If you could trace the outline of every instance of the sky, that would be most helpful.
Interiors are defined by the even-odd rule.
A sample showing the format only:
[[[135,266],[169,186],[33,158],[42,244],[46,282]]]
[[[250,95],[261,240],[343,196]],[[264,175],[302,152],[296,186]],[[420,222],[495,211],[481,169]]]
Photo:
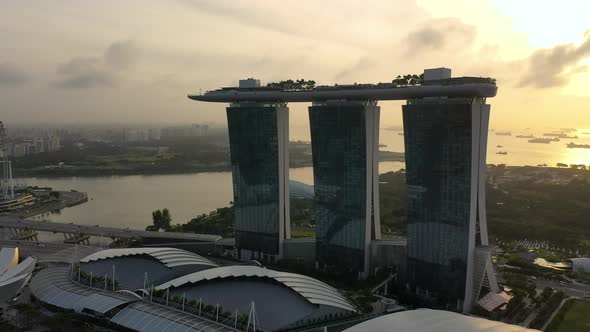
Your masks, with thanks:
[[[254,77],[266,82],[292,78],[312,79],[321,84],[391,81],[397,74],[421,73],[424,68],[451,67],[455,76],[480,76],[497,78],[499,89],[497,97],[488,99],[492,106],[491,126],[495,128],[510,129],[562,127],[590,128],[590,22],[587,18],[590,8],[589,0],[367,0],[363,1],[333,0],[137,0],[65,1],[0,0],[0,120],[7,125],[52,125],[217,123],[225,125],[224,105],[200,103],[188,100],[185,95],[224,86],[235,86],[239,78]],[[401,102],[381,102],[381,126],[401,125]],[[290,104],[290,119],[293,126],[308,124],[307,104]]]

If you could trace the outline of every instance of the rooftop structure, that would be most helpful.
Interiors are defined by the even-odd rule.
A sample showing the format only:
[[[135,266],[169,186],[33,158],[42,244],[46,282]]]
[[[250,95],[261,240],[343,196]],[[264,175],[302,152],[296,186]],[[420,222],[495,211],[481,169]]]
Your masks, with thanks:
[[[315,279],[301,275],[270,270],[255,266],[227,266],[185,274],[158,284],[145,284],[145,271],[136,261],[150,259],[158,264],[159,268],[172,270],[189,266],[177,263],[191,255],[176,249],[130,248],[97,252],[81,259],[80,265],[55,262],[37,273],[30,284],[31,294],[51,310],[58,309],[72,310],[81,314],[90,316],[106,325],[112,323],[137,331],[223,331],[246,330],[255,326],[255,331],[266,331],[303,326],[357,315],[359,311],[346,297],[333,288]],[[96,272],[85,268],[103,262],[109,267],[109,271]],[[128,287],[129,280],[138,280],[140,287]],[[207,259],[188,257],[187,261],[199,260],[208,265]],[[2,254],[2,262],[11,262],[10,255]],[[119,264],[112,269],[113,260],[120,260]]]
[[[143,288],[147,288],[151,285],[155,286],[183,275],[211,268],[216,268],[216,264],[194,253],[174,248],[128,248],[126,249],[109,249],[94,253],[80,260],[80,268],[87,273],[91,273],[97,277],[114,275],[121,288],[133,290]]]
[[[372,319],[345,330],[345,332],[394,332],[398,331],[411,332],[517,332],[533,332],[538,330],[527,329],[523,327],[490,320],[463,315],[447,311],[424,309],[419,309],[391,314]]]
[[[579,272],[590,273],[590,258],[583,257],[581,258],[572,258],[568,260],[571,261],[572,265],[572,271],[575,272]]]
[[[44,303],[61,308],[74,310],[80,312],[87,310],[92,310],[104,314],[113,309],[119,306],[137,301],[135,297],[123,294],[101,294],[93,289],[81,287],[69,279],[68,275],[70,268],[66,266],[58,267],[46,268],[37,273],[30,286],[31,292],[34,296]]]
[[[135,302],[122,309],[110,321],[131,330],[151,332],[171,331],[186,332],[227,332],[238,331],[226,325],[222,325],[214,321],[195,316],[190,314],[169,308],[144,302]]]
[[[445,80],[450,79],[451,77],[451,69],[442,67],[441,68],[437,68],[427,69],[424,70],[424,81]]]
[[[231,310],[235,308],[244,311],[254,302],[256,306],[257,316],[262,327],[270,330],[292,326],[305,321],[329,315],[350,315],[358,312],[354,305],[334,288],[318,280],[302,275],[291,273],[275,271],[255,266],[226,266],[193,273],[168,282],[156,287],[156,290],[170,290],[170,294],[180,295],[186,294],[187,298],[201,298],[206,302],[217,301],[223,308]]]
[[[411,86],[403,86],[390,83],[320,86],[306,90],[284,90],[276,88],[256,87],[228,87],[206,92],[202,95],[188,95],[189,98],[198,101],[210,102],[231,103],[247,101],[254,102],[308,102],[332,100],[401,100],[430,97],[494,97],[497,91],[497,87],[493,79],[472,77],[459,77],[457,78],[439,79],[419,85]]]
[[[202,266],[217,267],[216,264],[194,253],[179,249],[173,248],[123,248],[121,249],[109,249],[100,251],[92,254],[82,259],[80,262],[85,263],[119,257],[143,255],[147,255],[156,259],[167,267],[171,268],[188,265],[197,265]]]
[[[239,80],[239,87],[242,88],[258,88],[261,86],[260,81],[259,79],[247,78],[249,79],[245,79]]]
[[[2,302],[10,300],[17,296],[22,289],[29,281],[37,261],[37,259],[33,257],[28,257],[19,264],[19,250],[16,248],[2,248],[0,251],[0,302]]]
[[[95,318],[107,321],[134,331],[184,331],[188,332],[235,331],[232,327],[183,311],[146,300],[136,294],[129,292],[116,292],[83,286],[70,279],[70,268],[66,266],[55,266],[45,268],[35,275],[31,283],[31,294],[45,304],[62,309],[73,310],[79,313],[90,315]]]

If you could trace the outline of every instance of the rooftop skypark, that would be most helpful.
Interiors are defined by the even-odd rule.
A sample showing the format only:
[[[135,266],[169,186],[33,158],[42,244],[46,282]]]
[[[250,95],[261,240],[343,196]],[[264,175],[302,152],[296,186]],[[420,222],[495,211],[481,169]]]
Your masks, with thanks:
[[[425,78],[424,74],[398,76],[391,82],[324,85],[316,86],[316,82],[312,80],[286,80],[261,86],[259,80],[249,79],[241,81],[246,83],[236,87],[225,87],[197,95],[189,95],[189,99],[208,102],[223,102],[228,103],[244,101],[252,101],[307,102],[331,100],[400,100],[430,97],[494,97],[497,91],[496,80],[492,78],[480,77],[462,77],[450,78],[450,70],[448,76],[434,76]]]

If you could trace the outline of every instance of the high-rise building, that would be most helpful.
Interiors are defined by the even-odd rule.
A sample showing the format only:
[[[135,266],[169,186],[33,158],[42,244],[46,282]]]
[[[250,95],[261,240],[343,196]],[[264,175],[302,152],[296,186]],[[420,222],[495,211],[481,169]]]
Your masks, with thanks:
[[[490,107],[482,97],[462,98],[436,97],[438,98],[409,99],[403,110],[408,205],[407,226],[407,281],[409,286],[419,294],[433,298],[448,309],[467,312],[480,297],[482,285],[497,293],[497,285],[489,259],[485,204],[485,189],[486,149]]]
[[[234,198],[236,248],[240,259],[253,259],[271,262],[282,257],[283,240],[290,237],[288,170],[288,108],[282,104],[268,103],[241,102],[232,104],[227,110]]]
[[[309,110],[313,154],[317,263],[324,268],[358,273],[359,278],[369,274],[371,241],[380,239],[378,177],[379,108],[375,102],[379,100],[409,100],[404,107],[404,117],[408,195],[408,284],[420,294],[430,295],[448,307],[468,311],[472,304],[479,299],[484,287],[497,294],[497,284],[492,270],[485,218],[485,161],[489,105],[485,104],[485,98],[496,96],[497,88],[494,79],[478,77],[451,78],[451,70],[447,68],[425,69],[423,84],[389,83],[322,86],[299,89],[288,87],[261,87],[259,81],[254,79],[241,80],[239,87],[227,87],[188,97],[194,100],[207,102],[232,103],[227,110],[231,151],[236,215],[236,241],[240,257],[281,257],[281,241],[289,237],[287,177],[288,164],[287,155],[288,126],[286,102],[313,102]],[[374,241],[374,252],[380,252],[386,243]],[[384,266],[383,260],[376,259],[374,266]]]
[[[369,259],[369,246],[371,240],[380,238],[380,231],[378,187],[378,155],[379,119],[380,109],[375,102],[359,101],[329,101],[320,103],[316,102],[309,108],[314,176],[317,260],[320,266],[332,267],[337,270],[354,271],[362,277],[368,273]]]

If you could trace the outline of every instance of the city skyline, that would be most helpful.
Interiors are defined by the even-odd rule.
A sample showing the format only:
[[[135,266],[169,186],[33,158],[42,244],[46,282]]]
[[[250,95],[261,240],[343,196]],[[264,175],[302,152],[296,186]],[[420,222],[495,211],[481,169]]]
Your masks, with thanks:
[[[0,330],[185,331],[436,331],[514,331],[581,332],[590,327],[590,141],[590,25],[582,13],[590,11],[589,0],[538,1],[532,0],[344,0],[200,0],[0,1],[0,38],[5,46],[0,56],[0,297]]]
[[[490,127],[507,128],[523,122],[523,127],[556,125],[590,127],[584,113],[590,98],[584,88],[589,80],[586,70],[590,48],[588,27],[582,18],[570,15],[572,7],[581,13],[588,4],[581,1],[567,1],[569,6],[552,4],[541,7],[530,1],[520,2],[517,7],[507,1],[445,2],[444,6],[434,1],[425,0],[413,2],[374,1],[369,4],[342,3],[337,6],[327,3],[319,7],[309,2],[290,4],[244,3],[189,1],[175,1],[165,5],[128,2],[78,5],[65,1],[39,5],[26,2],[10,3],[0,16],[0,35],[10,46],[0,59],[0,98],[5,122],[12,124],[32,123],[75,124],[152,122],[173,123],[204,121],[224,123],[223,107],[203,105],[197,113],[183,95],[218,86],[236,85],[235,77],[257,77],[266,82],[290,78],[314,79],[320,84],[389,81],[399,74],[417,73],[424,67],[451,66],[458,76],[465,74],[496,77],[503,90],[496,100]],[[382,103],[382,126],[401,125],[398,102]],[[307,126],[306,105],[298,105],[291,110],[291,122],[298,126]],[[337,24],[350,15],[356,15],[355,24],[347,26]]]

